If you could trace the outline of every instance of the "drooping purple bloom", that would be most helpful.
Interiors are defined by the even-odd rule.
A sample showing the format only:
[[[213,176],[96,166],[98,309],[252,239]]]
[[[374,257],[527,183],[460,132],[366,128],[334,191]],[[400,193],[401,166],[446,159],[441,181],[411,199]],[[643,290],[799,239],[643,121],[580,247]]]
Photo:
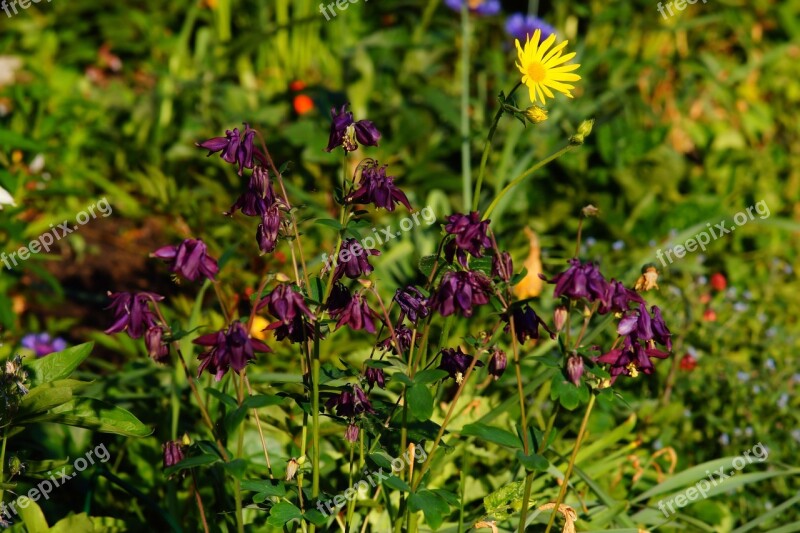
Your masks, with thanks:
[[[488,248],[493,245],[488,235],[489,220],[481,221],[479,212],[474,211],[467,215],[457,213],[449,216],[445,229],[447,233],[456,237],[448,243],[445,249],[445,254],[448,261],[452,262],[454,254],[462,266],[467,267],[466,252],[470,253],[474,257],[483,257],[483,248]]]
[[[612,350],[596,358],[596,362],[606,363],[611,365],[610,372],[612,385],[620,375],[625,375],[636,377],[640,371],[649,375],[655,370],[650,358],[667,358],[669,354],[653,347],[646,347],[636,339],[635,334],[624,337],[621,347]]]
[[[238,173],[241,177],[244,168],[251,169],[254,167],[253,160],[254,153],[258,154],[253,145],[255,134],[255,130],[251,129],[247,123],[244,123],[245,128],[243,133],[240,134],[239,129],[226,130],[226,137],[216,137],[200,143],[195,143],[198,147],[209,150],[208,156],[209,156],[219,151],[222,159],[228,163],[238,165]]]
[[[543,41],[556,32],[554,28],[542,20],[535,16],[521,13],[515,13],[507,18],[505,26],[506,31],[512,38],[517,39],[524,43],[528,37],[532,37],[537,29],[541,31],[541,41]]]
[[[636,312],[632,312],[621,319],[617,326],[617,332],[620,336],[624,336],[629,335],[637,329],[639,321],[638,315]]]
[[[498,380],[502,375],[504,373],[507,366],[507,357],[504,351],[495,348],[493,352],[487,368],[489,374],[493,376],[494,380]]]
[[[401,355],[409,350],[412,343],[413,335],[413,331],[404,325],[402,325],[395,329],[395,337],[399,350],[393,346],[393,337],[390,335],[376,345],[385,351],[391,350],[397,355]]]
[[[608,284],[606,293],[598,308],[598,314],[606,314],[610,312],[619,313],[623,313],[629,310],[631,303],[643,304],[644,300],[637,292],[624,286],[624,284],[616,280],[612,279]]]
[[[440,350],[441,358],[438,368],[447,371],[450,377],[454,379],[460,384],[467,370],[472,363],[474,358],[462,351],[460,347],[454,348],[447,348]],[[476,367],[482,367],[483,363],[477,360]]]
[[[329,141],[326,151],[330,152],[338,146],[342,146],[346,152],[351,152],[357,149],[359,143],[366,146],[377,146],[381,135],[373,123],[368,120],[363,120],[355,121],[351,112],[347,111],[347,105],[345,104],[337,111],[335,107],[331,109],[332,120]]]
[[[67,345],[66,341],[59,337],[52,338],[47,332],[37,333],[32,333],[24,336],[21,340],[21,345],[26,348],[31,350],[35,353],[36,357],[42,357],[66,349]]]
[[[443,276],[438,289],[433,294],[430,300],[430,307],[438,312],[443,316],[448,316],[456,312],[465,317],[472,316],[474,306],[488,304],[491,293],[491,281],[481,273],[476,271],[463,271],[455,272],[449,271]]]
[[[587,299],[590,303],[599,300],[604,304],[608,289],[608,283],[599,271],[596,264],[592,263],[582,264],[578,258],[569,259],[570,267],[565,271],[558,274],[549,280],[540,273],[540,277],[549,283],[556,284],[553,295],[557,298],[565,296],[572,300]]]
[[[429,313],[429,301],[419,289],[411,284],[403,288],[397,289],[393,299],[397,303],[401,310],[400,321],[407,316],[412,323],[416,323],[419,317],[427,317]]]
[[[570,381],[576,386],[580,386],[581,378],[584,372],[584,367],[583,358],[578,355],[571,355],[567,361],[567,371]]]
[[[270,253],[275,249],[281,224],[281,212],[276,202],[271,207],[267,208],[261,219],[261,223],[257,226],[256,238],[259,248],[264,253]]]
[[[652,321],[645,305],[640,303],[637,324],[636,338],[645,341],[649,341],[653,339]]]
[[[155,362],[163,364],[167,360],[169,353],[169,345],[163,341],[163,335],[164,331],[161,326],[151,326],[145,333],[145,345],[149,355]]]
[[[359,429],[357,425],[351,423],[350,425],[349,423],[345,432],[345,438],[348,442],[355,443],[358,439],[359,433]]]
[[[212,281],[219,270],[217,262],[214,258],[208,255],[205,243],[199,239],[187,239],[177,246],[167,246],[160,248],[151,254],[150,256],[165,260],[169,265],[169,271],[180,274],[190,281],[195,281],[202,276]]]
[[[512,259],[509,253],[504,251],[499,255],[496,254],[492,256],[492,268],[491,272],[493,277],[501,279],[502,281],[509,282],[514,272]]]
[[[385,388],[385,376],[384,372],[381,368],[367,367],[364,372],[364,376],[371,387],[374,387],[376,385],[381,388]]]
[[[255,352],[267,353],[272,351],[269,347],[259,340],[250,337],[244,325],[236,320],[226,330],[222,330],[196,338],[192,343],[210,348],[197,357],[201,362],[198,372],[198,377],[205,369],[214,376],[218,382],[230,368],[239,374],[246,366],[248,362],[255,359]]]
[[[351,417],[364,413],[376,414],[367,396],[361,388],[357,385],[352,385],[352,391],[346,390],[335,396],[329,399],[326,403],[327,408],[335,411],[338,416]]]
[[[412,208],[405,193],[394,184],[394,177],[386,175],[386,165],[380,167],[376,161],[372,161],[362,168],[359,188],[344,198],[346,204],[358,203],[363,204],[372,203],[378,208],[384,208],[391,212],[397,203],[402,203],[410,212]]]
[[[184,459],[184,447],[180,441],[169,441],[163,444],[162,443],[163,457],[163,467],[166,468],[176,465]]]
[[[656,306],[652,306],[651,310],[653,314],[652,325],[655,341],[662,345],[664,345],[669,352],[672,348],[671,333],[664,321],[660,309]]]
[[[510,312],[506,312],[502,318],[508,323],[503,330],[507,333],[511,331],[511,324],[513,320],[515,336],[521,345],[528,339],[533,339],[535,340],[539,338],[539,326],[544,327],[552,337],[553,333],[546,324],[527,303],[520,305],[515,305],[511,307]]]
[[[314,315],[307,306],[301,294],[293,290],[291,284],[280,284],[257,304],[257,312],[267,307],[271,315],[279,320],[270,324],[267,329],[275,331],[276,339],[281,340],[288,337],[293,342],[300,342],[312,336],[314,330],[306,325],[306,320],[314,321]]]
[[[264,167],[256,166],[250,178],[247,189],[239,196],[226,215],[233,215],[239,209],[245,216],[263,216],[266,212],[268,208],[276,202],[276,198],[268,172]]]
[[[138,339],[151,327],[157,324],[156,315],[149,309],[149,303],[162,301],[164,297],[154,293],[142,292],[134,294],[125,292],[108,294],[112,301],[111,305],[105,309],[111,309],[114,316],[114,323],[104,332],[109,334],[127,331],[131,338]]]
[[[362,329],[374,334],[376,331],[373,320],[376,315],[369,307],[362,293],[356,293],[347,304],[343,310],[339,313],[339,317],[336,325],[337,329],[345,325],[349,326],[353,331],[362,330]]]
[[[341,282],[335,282],[333,286],[326,302],[325,307],[331,317],[336,318],[342,313],[349,304],[352,299],[352,296],[347,288]]]
[[[349,278],[354,279],[367,275],[374,270],[368,260],[369,256],[380,255],[380,251],[373,249],[364,249],[357,240],[351,238],[343,241],[338,256],[338,262],[335,267],[333,279],[338,281],[343,275]]]
[[[472,13],[483,16],[489,16],[498,14],[501,10],[501,5],[499,0],[467,0],[470,13]],[[445,0],[445,4],[452,10],[457,12],[461,11],[464,0]]]

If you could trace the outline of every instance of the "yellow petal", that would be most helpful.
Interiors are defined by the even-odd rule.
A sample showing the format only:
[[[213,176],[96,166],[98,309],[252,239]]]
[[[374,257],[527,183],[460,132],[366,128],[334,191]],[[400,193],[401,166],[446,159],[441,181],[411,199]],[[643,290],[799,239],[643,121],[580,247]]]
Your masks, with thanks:
[[[543,286],[543,281],[539,276],[542,271],[541,252],[537,234],[525,226],[524,230],[529,240],[529,254],[527,259],[525,260],[524,265],[527,270],[526,276],[513,288],[514,293],[520,300],[537,296],[541,293]]]

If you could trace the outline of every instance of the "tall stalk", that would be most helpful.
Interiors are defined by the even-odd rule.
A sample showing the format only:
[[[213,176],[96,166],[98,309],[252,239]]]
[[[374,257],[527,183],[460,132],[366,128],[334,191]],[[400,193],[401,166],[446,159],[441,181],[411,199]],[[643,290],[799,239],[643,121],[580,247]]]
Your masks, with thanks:
[[[467,211],[472,202],[471,154],[469,112],[469,98],[470,86],[469,82],[470,70],[470,44],[469,7],[467,2],[462,2],[461,11],[461,36],[462,40],[461,57],[461,144],[462,182],[463,210]]]

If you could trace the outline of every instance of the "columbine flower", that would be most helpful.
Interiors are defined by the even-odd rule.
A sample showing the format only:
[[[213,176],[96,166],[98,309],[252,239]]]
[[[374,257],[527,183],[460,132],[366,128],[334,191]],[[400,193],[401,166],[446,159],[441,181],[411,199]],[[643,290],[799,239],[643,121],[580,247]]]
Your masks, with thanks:
[[[394,184],[394,177],[386,175],[386,165],[380,167],[376,161],[371,161],[362,170],[359,188],[344,198],[344,202],[348,204],[355,203],[363,204],[372,203],[378,208],[384,208],[391,212],[397,203],[402,203],[410,212],[412,208],[405,193]]]
[[[331,109],[332,121],[328,146],[325,151],[330,152],[335,148],[342,145],[346,153],[354,151],[358,148],[358,143],[367,146],[377,146],[381,135],[373,123],[368,120],[355,121],[351,112],[347,111],[347,105],[343,105],[337,113],[336,107]]]
[[[267,170],[260,166],[256,166],[251,176],[248,185],[247,190],[238,197],[236,201],[225,215],[233,215],[238,208],[245,216],[263,216],[267,209],[275,203],[276,199],[269,175]]]
[[[184,450],[185,446],[181,442],[176,440],[177,441],[169,441],[163,444],[162,443],[163,457],[163,467],[167,468],[179,463],[185,458]]]
[[[256,239],[260,250],[264,253],[270,253],[275,249],[281,224],[281,213],[277,203],[269,207],[262,216],[261,221],[257,228]]]
[[[498,380],[502,375],[504,373],[507,366],[507,356],[503,351],[495,348],[493,352],[487,368],[489,374],[493,376],[494,380]]]
[[[255,130],[251,129],[247,123],[244,123],[245,129],[241,135],[237,127],[232,130],[226,130],[226,137],[216,137],[200,143],[195,143],[198,147],[209,150],[208,156],[218,152],[223,160],[231,164],[237,164],[239,168],[237,173],[241,176],[244,168],[251,169],[254,167],[253,160],[254,153],[258,154],[253,145],[255,134]]]
[[[114,322],[111,327],[105,330],[106,334],[118,333],[126,330],[131,338],[138,339],[151,327],[157,324],[156,316],[148,306],[149,302],[163,301],[164,297],[154,293],[144,292],[135,294],[123,292],[108,294],[112,301],[111,305],[105,309],[111,309],[114,314]]]
[[[4,205],[16,206],[14,199],[8,191],[2,187],[0,187],[0,210],[2,210]]]
[[[202,276],[212,281],[219,270],[217,260],[208,255],[206,245],[202,240],[187,239],[177,246],[167,246],[160,248],[151,254],[151,257],[163,259],[170,265],[170,271],[179,273],[190,281],[195,281]]]
[[[536,29],[531,37],[526,40],[524,48],[520,45],[520,40],[515,40],[519,59],[517,66],[522,74],[522,82],[528,87],[532,103],[546,103],[546,97],[555,98],[550,88],[572,98],[571,90],[575,87],[563,82],[573,82],[581,79],[579,75],[572,73],[580,64],[562,65],[575,56],[575,52],[561,56],[568,42],[566,40],[549,51],[556,38],[555,32],[541,42],[542,33],[541,29]]]
[[[656,306],[652,306],[651,310],[653,314],[652,326],[654,334],[655,341],[665,346],[668,351],[672,350],[671,333],[664,321],[660,309]]]
[[[338,395],[331,398],[326,402],[326,408],[334,410],[338,416],[352,417],[364,413],[376,414],[367,396],[361,388],[356,385],[352,385],[352,392],[347,390],[344,391]]]
[[[374,387],[377,383],[377,386],[381,388],[385,388],[385,375],[383,370],[379,368],[367,367],[364,372],[364,376],[371,387]]]
[[[418,288],[412,285],[409,285],[403,288],[397,290],[393,299],[401,309],[400,322],[407,316],[412,323],[416,323],[419,317],[427,317],[429,313],[429,302]]]
[[[496,254],[492,256],[492,265],[491,272],[493,277],[498,278],[506,282],[509,282],[514,272],[512,259],[509,253],[504,251],[499,255]]]
[[[336,329],[346,325],[355,331],[363,329],[370,333],[377,333],[372,318],[376,315],[369,307],[366,301],[361,293],[356,293],[339,313]]]
[[[218,382],[231,367],[237,374],[243,370],[249,361],[255,359],[255,352],[267,353],[272,351],[267,345],[256,339],[250,338],[244,325],[238,321],[232,323],[226,331],[222,330],[196,338],[192,343],[211,348],[207,351],[202,353],[198,358],[201,362],[198,372],[198,376],[205,370],[214,375]]]
[[[539,275],[549,283],[556,284],[554,291],[554,298],[565,296],[572,300],[579,300],[584,298],[591,302],[598,300],[604,303],[609,290],[608,283],[603,277],[594,263],[581,264],[580,259],[574,258],[569,260],[570,266],[566,271],[558,274],[549,280]]]
[[[464,375],[469,367],[472,363],[473,357],[462,352],[460,347],[454,348],[446,348],[440,351],[441,357],[438,368],[447,371],[450,377],[456,380],[459,385],[463,382]],[[476,367],[482,367],[483,363],[477,360]]]
[[[462,267],[467,267],[466,252],[477,258],[482,257],[482,249],[491,247],[492,243],[487,234],[490,220],[481,221],[479,212],[473,211],[469,215],[465,215],[457,213],[449,216],[445,229],[448,234],[456,235],[454,239],[449,242],[445,250],[448,261],[452,261],[454,253]]]
[[[635,291],[627,288],[620,282],[613,279],[609,282],[605,296],[601,299],[601,303],[598,309],[598,314],[606,314],[610,312],[619,313],[623,313],[629,310],[631,303],[644,304],[644,299]]]
[[[450,271],[444,274],[438,289],[432,296],[430,300],[430,307],[445,317],[457,312],[466,318],[472,316],[474,306],[488,303],[491,292],[491,281],[485,276],[479,272],[473,271],[466,271],[454,272]]]
[[[59,352],[65,349],[67,345],[66,341],[60,337],[52,338],[48,333],[45,332],[36,334],[32,333],[23,337],[21,341],[22,346],[33,351],[37,357],[42,357],[55,352]]]
[[[403,325],[395,329],[395,335],[396,341],[399,346],[396,349],[393,345],[393,339],[391,335],[376,345],[386,352],[387,351],[392,350],[395,354],[400,355],[408,351],[411,346],[414,331]]]
[[[368,260],[369,256],[380,255],[380,251],[373,249],[366,249],[362,247],[356,239],[347,239],[342,242],[338,258],[339,259],[334,271],[333,280],[339,280],[343,275],[352,279],[356,279],[373,271],[374,269]]]
[[[548,38],[551,34],[555,34],[556,30],[545,22],[535,16],[521,13],[515,13],[508,17],[505,26],[506,32],[515,39],[523,41],[532,36],[536,30],[540,30],[543,38]]]
[[[359,430],[358,425],[350,423],[352,424],[348,424],[345,434],[345,440],[352,443],[356,442],[358,440]]]
[[[513,321],[515,335],[519,343],[522,344],[528,339],[533,339],[535,340],[539,338],[539,326],[544,327],[552,336],[553,334],[549,329],[546,324],[527,303],[520,305],[515,305],[507,312],[503,315],[503,319],[508,323],[503,330],[507,333],[511,331],[511,321]]]
[[[568,358],[567,363],[567,373],[570,379],[575,386],[580,386],[581,378],[584,372],[584,366],[582,357],[578,355],[573,355]]]
[[[145,334],[145,345],[149,355],[156,363],[165,363],[169,354],[169,345],[163,342],[163,328],[160,326],[151,326]]]
[[[314,321],[314,315],[307,306],[301,294],[293,290],[289,284],[280,284],[272,292],[257,304],[257,312],[267,306],[271,315],[279,320],[269,325],[267,329],[275,330],[276,339],[281,340],[287,337],[293,342],[300,342],[309,337],[313,330],[305,325],[305,320]],[[306,314],[306,319],[301,315]]]
[[[596,358],[596,362],[606,363],[610,364],[611,383],[613,384],[620,375],[625,375],[633,377],[637,377],[640,371],[646,374],[650,374],[655,370],[650,358],[667,358],[669,354],[660,350],[643,346],[633,334],[624,337],[622,347],[612,350],[605,354]]]
[[[466,0],[470,12],[478,15],[485,16],[495,15],[501,11],[501,5],[499,0]],[[461,11],[464,0],[445,0],[445,4],[452,10],[459,12]]]
[[[565,306],[559,306],[554,309],[554,327],[556,332],[559,333],[563,328],[566,323],[568,316],[568,312]]]

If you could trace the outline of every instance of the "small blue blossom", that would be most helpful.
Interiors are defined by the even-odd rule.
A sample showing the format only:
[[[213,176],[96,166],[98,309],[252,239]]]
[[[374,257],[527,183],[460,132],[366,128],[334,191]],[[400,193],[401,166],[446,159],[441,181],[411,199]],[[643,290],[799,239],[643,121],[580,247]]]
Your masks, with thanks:
[[[534,33],[537,29],[541,31],[541,39],[543,40],[557,32],[554,28],[536,16],[519,13],[515,13],[508,17],[505,26],[506,31],[510,36],[524,43],[528,37],[532,37]]]
[[[792,437],[796,442],[800,443],[800,428],[790,431],[792,432],[790,433]]]
[[[612,244],[612,249],[616,251],[619,251],[625,248],[625,244],[622,240],[618,240],[613,243]]]
[[[742,383],[746,383],[750,380],[750,376],[749,373],[743,371],[739,371],[736,375],[738,380]]]
[[[776,370],[776,365],[774,359],[770,357],[765,362],[764,367],[772,371]]]
[[[700,285],[706,285],[708,282],[708,278],[705,276],[699,276],[697,280],[697,283]]]
[[[728,446],[730,443],[730,438],[728,434],[726,433],[722,433],[724,434],[721,434],[718,440],[719,440],[720,444],[724,446]]]
[[[788,407],[789,399],[789,395],[786,393],[782,393],[777,402],[777,405],[779,409],[784,409]]]
[[[746,311],[749,307],[746,303],[742,302],[736,302],[733,307],[735,311],[741,313]]]
[[[753,393],[756,394],[760,394],[762,390],[760,386],[758,385],[754,385],[752,389]]]

